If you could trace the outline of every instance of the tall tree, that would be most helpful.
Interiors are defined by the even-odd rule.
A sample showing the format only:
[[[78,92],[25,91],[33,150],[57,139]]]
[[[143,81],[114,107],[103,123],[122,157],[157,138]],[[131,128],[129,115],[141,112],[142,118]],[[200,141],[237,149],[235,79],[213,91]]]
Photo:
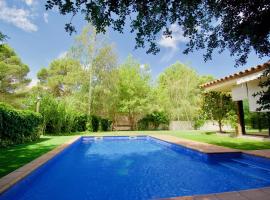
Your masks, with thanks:
[[[11,47],[5,44],[1,45],[0,46],[0,101],[4,101],[15,102],[14,98],[21,96],[23,91],[29,83],[31,81],[27,77],[29,70],[28,66],[24,64],[15,52]]]
[[[191,52],[198,49],[206,49],[204,56],[206,60],[210,59],[214,49],[221,51],[228,49],[232,55],[237,56],[236,64],[244,64],[248,56],[252,49],[261,57],[270,55],[270,40],[269,36],[270,28],[270,24],[268,20],[270,17],[270,7],[269,0],[264,0],[256,1],[252,0],[240,1],[222,0],[218,1],[212,0],[178,0],[180,1],[170,0],[165,1],[157,0],[151,1],[139,0],[135,1],[129,0],[122,0],[116,1],[110,0],[106,1],[100,0],[87,1],[77,0],[72,1],[68,0],[47,0],[46,9],[52,9],[57,8],[60,13],[64,15],[71,14],[73,18],[79,11],[84,15],[86,20],[94,25],[98,32],[105,32],[107,27],[110,26],[114,29],[122,33],[128,17],[130,21],[131,32],[136,32],[136,47],[145,47],[145,43],[149,44],[148,52],[156,53],[160,50],[157,46],[157,37],[161,31],[167,37],[172,37],[172,30],[170,25],[175,24],[179,26],[183,31],[183,35],[189,39],[185,53]],[[75,29],[71,22],[66,25],[66,30],[72,33]]]
[[[171,120],[183,120],[192,121],[196,113],[199,108],[198,102],[199,102],[200,89],[199,88],[200,80],[198,75],[193,69],[186,65],[176,62],[176,63],[167,68],[160,76],[158,80],[158,95],[160,99],[160,104],[162,108],[163,106],[165,110],[169,115]]]
[[[70,95],[75,93],[79,91],[82,87],[83,81],[85,75],[80,63],[72,59],[66,58],[62,58],[64,59],[58,59],[51,62],[48,68],[43,68],[39,71],[37,75],[41,85],[52,94],[57,97]]]
[[[113,119],[116,113],[116,108],[114,99],[116,90],[116,84],[118,79],[117,62],[117,56],[114,49],[113,45],[106,45],[100,49],[98,54],[95,58],[94,63],[93,63],[95,71],[93,72],[95,76],[92,85],[93,85],[92,100],[93,98],[92,105],[92,112],[100,116]]]
[[[87,95],[88,103],[88,115],[92,114],[91,107],[92,107],[93,99],[92,94],[94,86],[93,79],[95,79],[95,73],[97,68],[96,68],[94,63],[96,58],[99,53],[99,51],[104,45],[104,36],[102,35],[98,35],[95,28],[90,24],[87,24],[82,30],[82,31],[75,39],[74,45],[71,48],[68,53],[68,57],[72,57],[71,58],[79,61],[84,68],[85,71],[88,76],[86,80],[88,80],[88,87],[86,88],[88,92],[88,97]]]
[[[136,127],[137,121],[149,111],[150,107],[151,94],[150,79],[150,74],[147,66],[141,67],[140,63],[130,56],[129,56],[125,62],[119,67],[117,86],[117,101],[118,111],[124,115],[128,116],[131,127],[133,131]]]
[[[225,119],[226,119],[233,113],[235,114],[234,109],[235,111],[235,105],[232,100],[230,95],[225,93],[217,92],[207,92],[209,93],[204,93],[203,98],[202,110],[204,114],[204,116],[207,116],[207,119],[214,120],[218,122],[219,127],[219,131],[222,132],[222,127]]]

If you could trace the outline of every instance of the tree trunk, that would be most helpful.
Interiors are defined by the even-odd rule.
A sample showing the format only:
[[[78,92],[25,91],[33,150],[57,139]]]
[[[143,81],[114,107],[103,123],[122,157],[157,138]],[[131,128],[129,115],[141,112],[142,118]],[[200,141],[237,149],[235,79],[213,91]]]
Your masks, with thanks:
[[[222,128],[222,124],[221,120],[218,120],[219,130],[220,133],[223,133]]]
[[[129,114],[129,122],[131,126],[131,130],[134,130],[134,120],[132,114]]]

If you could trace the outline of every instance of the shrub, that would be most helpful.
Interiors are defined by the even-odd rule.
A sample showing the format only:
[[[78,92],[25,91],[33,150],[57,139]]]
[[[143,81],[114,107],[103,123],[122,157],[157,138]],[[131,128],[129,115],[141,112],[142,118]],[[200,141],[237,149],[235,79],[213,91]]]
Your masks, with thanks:
[[[74,119],[74,123],[73,127],[72,132],[79,131],[79,132],[86,131],[87,127],[87,115],[85,114],[76,114]]]
[[[112,122],[108,119],[101,118],[103,119],[100,119],[101,126],[101,130],[104,131],[108,131],[110,127],[111,123]]]
[[[51,95],[46,95],[42,97],[41,101],[40,112],[44,118],[43,123],[43,129],[44,133],[56,135],[59,135],[63,133],[78,132],[85,131],[86,129],[87,119],[87,115],[80,113],[77,112],[71,107],[64,102],[62,102],[55,98]]]
[[[138,122],[138,127],[140,130],[155,129],[155,130],[159,128],[159,126],[163,124],[163,125],[167,125],[169,122],[168,116],[163,112],[154,111],[153,113],[147,115]]]
[[[99,121],[100,121],[98,116],[92,115],[91,118],[92,131],[95,132],[97,132],[99,129]]]
[[[34,141],[38,139],[40,135],[40,125],[42,121],[42,118],[40,114],[27,110],[17,110],[10,106],[3,103],[0,103],[0,146],[7,146],[13,144],[18,144],[31,141]]]

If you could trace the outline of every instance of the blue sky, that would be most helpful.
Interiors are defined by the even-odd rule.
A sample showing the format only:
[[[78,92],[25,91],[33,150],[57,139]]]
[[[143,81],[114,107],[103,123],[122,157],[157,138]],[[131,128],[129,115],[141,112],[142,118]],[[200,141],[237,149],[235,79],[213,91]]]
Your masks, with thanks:
[[[25,64],[29,66],[31,71],[29,77],[36,80],[36,74],[40,68],[48,66],[51,61],[59,56],[69,49],[73,42],[74,35],[70,36],[64,29],[64,24],[70,20],[70,16],[64,16],[60,15],[55,11],[46,11],[45,6],[46,0],[0,0],[0,30],[10,38],[7,41],[15,50]],[[146,54],[146,49],[134,49],[135,44],[134,35],[129,32],[129,27],[127,23],[126,31],[122,34],[109,30],[108,34],[110,42],[114,43],[119,57],[119,62],[122,62],[130,53],[143,64],[149,64],[154,78],[167,67],[177,61],[188,64],[196,70],[199,74],[203,75],[210,74],[217,78],[266,62],[267,58],[261,59],[254,53],[251,54],[246,65],[236,68],[234,66],[234,58],[229,55],[226,51],[222,54],[214,53],[212,60],[205,63],[202,56],[202,52],[194,52],[188,55],[182,54],[187,39],[182,36],[181,30],[177,26],[173,25],[171,27],[173,31],[173,39],[165,38],[161,36],[157,39],[161,50],[157,55]],[[81,16],[76,16],[73,22],[79,32],[86,23]]]

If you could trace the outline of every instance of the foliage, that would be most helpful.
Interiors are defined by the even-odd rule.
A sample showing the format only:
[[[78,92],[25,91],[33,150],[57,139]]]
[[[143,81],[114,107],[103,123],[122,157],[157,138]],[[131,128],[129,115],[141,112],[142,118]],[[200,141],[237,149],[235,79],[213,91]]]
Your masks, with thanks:
[[[40,93],[40,113],[43,117],[42,127],[43,133],[50,134],[55,134],[68,133],[80,131],[86,131],[87,115],[79,112],[62,99],[56,99],[53,95],[45,93]],[[36,95],[33,95],[27,98],[28,104],[25,104],[28,109],[35,109],[36,103]]]
[[[265,70],[260,78],[261,79],[259,85],[262,89],[261,91],[254,94],[255,98],[257,95],[258,99],[257,103],[260,104],[260,108],[259,106],[258,111],[268,110],[269,112],[270,108],[270,63],[267,63],[268,66],[266,70]]]
[[[7,36],[0,31],[0,42],[4,42],[7,38]]]
[[[9,46],[5,44],[1,45],[0,46],[0,101],[5,101],[3,102],[11,103],[14,105],[19,104],[15,102],[21,97],[24,96],[24,91],[23,91],[27,85],[30,81],[27,77],[29,70],[28,66],[22,63],[22,62],[13,49]]]
[[[185,0],[175,1],[171,0],[165,1],[146,1],[142,0],[134,1],[129,0],[111,1],[94,0],[90,2],[78,0],[74,1],[66,0],[47,0],[46,9],[57,9],[62,15],[72,14],[72,19],[79,11],[83,14],[86,20],[94,25],[98,32],[106,32],[107,27],[111,27],[121,33],[123,33],[127,17],[130,21],[131,32],[136,32],[136,47],[145,47],[146,43],[150,45],[147,52],[157,53],[159,49],[156,44],[158,39],[157,37],[161,31],[165,37],[172,37],[175,25],[188,40],[184,53],[188,53],[200,49],[206,49],[204,56],[205,60],[211,59],[211,56],[214,50],[221,52],[228,49],[232,55],[237,56],[236,65],[246,63],[247,58],[252,48],[261,57],[270,55],[270,48],[269,35],[270,27],[268,20],[270,17],[270,8],[268,0],[254,1],[233,1],[225,0],[217,1],[207,0],[199,1],[195,0],[183,1]],[[75,28],[70,21],[65,28],[69,33],[75,32]]]
[[[79,62],[76,61],[72,59],[66,58],[61,58],[63,59],[58,59],[51,62],[48,69],[44,68],[43,68],[39,71],[37,75],[40,82],[43,87],[49,92],[58,97],[61,96],[65,96],[73,94],[78,91],[79,91],[82,86],[84,78],[84,72]]]
[[[108,119],[101,118],[100,120],[101,130],[104,131],[108,131],[111,125],[111,121]]]
[[[92,131],[95,132],[97,132],[99,130],[100,118],[98,116],[92,115],[91,118]]]
[[[133,58],[130,55],[128,58],[119,68],[118,74],[116,103],[117,103],[118,112],[128,116],[131,127],[132,130],[136,129],[136,124],[139,118],[145,114],[150,110],[151,91],[150,82],[150,75],[147,66],[141,68],[140,64]]]
[[[161,124],[166,125],[170,124],[169,123],[169,121],[168,117],[165,112],[161,112],[155,111],[150,114],[147,114],[146,116],[139,120],[138,125],[140,130],[146,130],[153,129],[157,130]]]
[[[193,124],[195,130],[199,129],[201,127],[205,124],[207,117],[206,113],[202,111],[204,110],[200,109],[198,113],[199,114],[195,116],[193,120],[194,123]]]
[[[159,77],[158,82],[158,86],[157,90],[159,102],[160,107],[164,109],[168,113],[171,120],[180,120],[191,121],[196,115],[199,109],[199,103],[201,90],[199,88],[201,81],[199,76],[193,69],[186,65],[176,62],[176,63],[167,68]]]
[[[37,140],[40,136],[39,126],[42,122],[42,118],[40,114],[32,112],[33,111],[23,110],[17,110],[10,106],[6,104],[2,103],[0,103],[0,146],[5,146],[13,144],[18,144]]]
[[[229,94],[218,92],[207,92],[209,93],[204,93],[203,97],[202,110],[207,118],[208,119],[217,121],[219,125],[219,131],[222,132],[222,125],[225,119],[227,119],[229,115],[235,115],[235,104],[232,102],[231,97]]]
[[[77,132],[75,131],[82,132],[87,130],[86,124],[87,126],[87,116],[86,114],[82,114],[76,113],[75,115],[74,122],[74,126],[72,128],[72,132]]]
[[[97,34],[95,28],[88,23],[82,30],[82,32],[76,37],[73,45],[68,52],[67,56],[73,59],[78,61],[82,66],[84,71],[84,79],[83,86],[80,91],[81,92],[75,95],[79,96],[81,100],[88,115],[94,114],[103,115],[107,115],[107,109],[105,100],[109,97],[102,91],[107,89],[107,85],[104,86],[107,80],[110,80],[110,73],[113,68],[116,67],[116,63],[117,57],[114,50],[113,45],[107,43],[105,35]],[[100,102],[99,95],[104,95],[104,100]],[[106,106],[101,111],[100,107],[100,103],[102,103],[105,102],[102,106]],[[98,90],[101,88],[102,90]]]

